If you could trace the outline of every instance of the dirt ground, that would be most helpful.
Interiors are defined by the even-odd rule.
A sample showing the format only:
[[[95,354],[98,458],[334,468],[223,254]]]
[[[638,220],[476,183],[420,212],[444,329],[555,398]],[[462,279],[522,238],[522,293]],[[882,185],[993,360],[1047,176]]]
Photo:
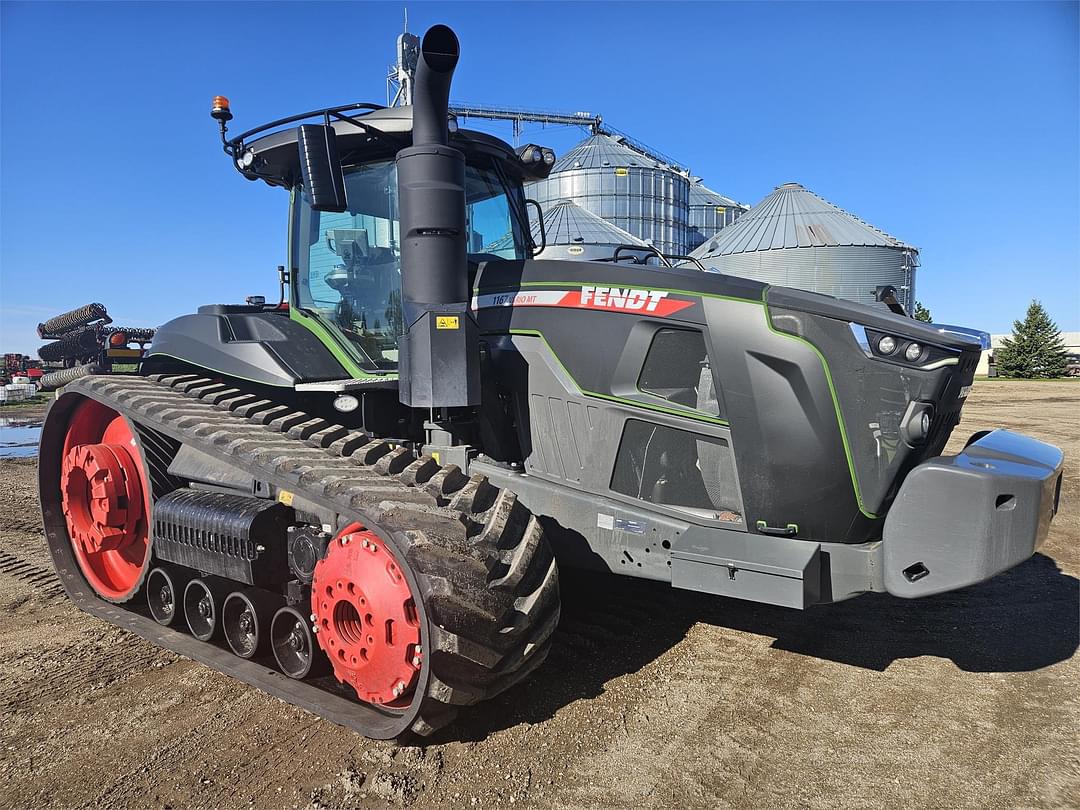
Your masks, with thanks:
[[[425,747],[398,747],[365,739],[75,611],[52,576],[38,525],[34,462],[6,460],[0,467],[0,807],[344,808],[392,805],[458,807],[990,807],[1080,807],[1080,384],[978,382],[954,444],[977,429],[1001,425],[1063,446],[1068,456],[1061,512],[1040,555],[985,584],[913,603],[875,594],[801,612],[673,591],[665,586],[611,578],[600,584],[564,577],[565,614],[551,657],[529,682],[472,711]]]

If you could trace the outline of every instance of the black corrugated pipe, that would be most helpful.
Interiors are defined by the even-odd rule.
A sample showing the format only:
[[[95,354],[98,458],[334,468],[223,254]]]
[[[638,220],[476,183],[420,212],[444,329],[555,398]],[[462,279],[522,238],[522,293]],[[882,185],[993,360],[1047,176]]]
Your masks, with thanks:
[[[400,216],[402,296],[405,330],[400,347],[400,399],[411,407],[441,408],[474,405],[479,403],[479,352],[476,326],[469,312],[466,218],[465,161],[463,153],[449,145],[448,107],[451,79],[459,57],[459,43],[452,29],[438,24],[427,31],[422,40],[413,89],[413,145],[396,153]]]

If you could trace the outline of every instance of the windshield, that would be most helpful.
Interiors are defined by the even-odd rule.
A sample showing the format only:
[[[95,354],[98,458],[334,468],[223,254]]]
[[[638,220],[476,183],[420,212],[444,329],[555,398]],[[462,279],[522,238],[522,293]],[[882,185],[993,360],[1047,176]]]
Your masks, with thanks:
[[[333,325],[359,353],[362,364],[377,369],[396,369],[398,337],[403,333],[401,310],[400,247],[396,164],[390,159],[345,170],[348,210],[342,213],[314,212],[302,193],[295,193],[293,253],[296,305],[328,325]],[[472,261],[496,258],[519,259],[525,256],[523,229],[518,220],[525,215],[519,187],[512,188],[513,204],[499,175],[494,169],[466,166],[468,249]]]

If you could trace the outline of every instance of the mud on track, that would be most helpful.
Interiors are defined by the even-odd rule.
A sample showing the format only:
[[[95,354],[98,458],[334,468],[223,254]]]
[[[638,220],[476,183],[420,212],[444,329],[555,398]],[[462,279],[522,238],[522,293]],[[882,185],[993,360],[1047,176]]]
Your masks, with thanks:
[[[986,584],[912,603],[877,594],[801,612],[679,592],[654,584],[611,578],[598,582],[564,575],[564,618],[549,660],[529,682],[470,713],[423,748],[370,742],[80,613],[67,602],[51,574],[36,511],[36,467],[31,460],[0,464],[0,807],[299,807],[460,806],[867,807],[1080,807],[1080,384],[979,382],[953,444],[982,427],[1007,426],[1060,445],[1068,455],[1062,507],[1042,554]]]

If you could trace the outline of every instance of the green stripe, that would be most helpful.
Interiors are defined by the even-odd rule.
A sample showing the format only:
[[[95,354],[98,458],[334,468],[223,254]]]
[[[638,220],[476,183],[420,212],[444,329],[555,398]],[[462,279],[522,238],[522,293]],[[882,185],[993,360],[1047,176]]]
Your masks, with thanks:
[[[802,337],[777,330],[771,320],[771,315],[766,304],[764,310],[767,326],[774,334],[803,343],[815,353],[820,361],[826,378],[839,428],[848,468],[854,492],[860,512],[865,516],[877,520],[880,516],[869,511],[865,507],[859,486],[854,466],[853,458],[837,394],[829,366],[824,356],[818,348],[808,340]]]
[[[397,374],[373,374],[363,369],[359,363],[356,355],[352,353],[351,347],[344,346],[334,333],[316,319],[304,312],[299,307],[291,306],[290,311],[290,319],[300,324],[313,333],[338,361],[349,375],[354,379],[376,378],[381,379],[395,379]]]
[[[632,407],[659,412],[717,425],[730,426],[726,420],[703,415],[697,412],[669,408],[645,403],[608,394],[590,391],[582,387],[562,361],[542,333],[536,330],[510,329],[509,334],[515,335],[536,337],[540,339],[563,371],[582,395],[589,397],[611,401]],[[484,333],[488,334],[501,334],[499,333]]]

